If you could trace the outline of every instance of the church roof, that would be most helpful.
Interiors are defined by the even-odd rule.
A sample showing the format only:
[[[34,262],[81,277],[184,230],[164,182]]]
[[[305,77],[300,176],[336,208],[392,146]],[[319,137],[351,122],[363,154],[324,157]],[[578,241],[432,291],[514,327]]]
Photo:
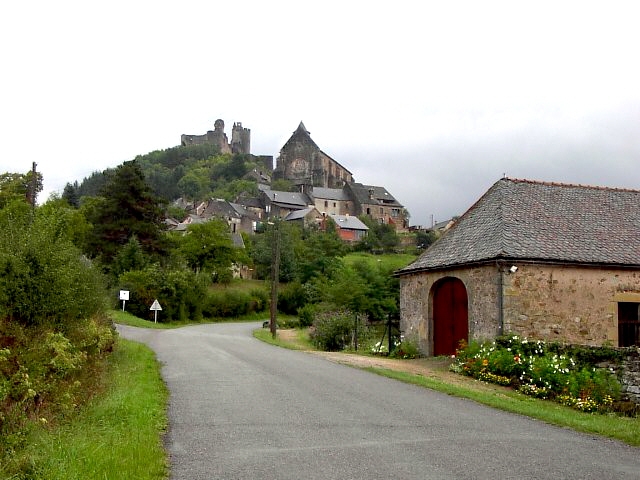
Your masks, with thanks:
[[[640,268],[640,191],[600,187],[541,182],[503,178],[495,183],[449,230],[414,262],[397,273],[401,275],[418,271],[431,270],[502,260],[511,261],[515,260],[554,263],[588,264]]]

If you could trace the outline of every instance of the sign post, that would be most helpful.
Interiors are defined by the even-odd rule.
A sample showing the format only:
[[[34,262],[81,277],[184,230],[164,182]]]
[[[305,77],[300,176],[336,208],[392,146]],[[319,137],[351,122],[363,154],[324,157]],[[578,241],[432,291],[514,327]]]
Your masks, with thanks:
[[[120,290],[120,292],[119,297],[122,302],[122,310],[124,313],[125,309],[125,302],[129,300],[129,291],[125,290]]]
[[[158,311],[161,311],[162,309],[157,299],[156,298],[150,308],[151,311],[154,311],[154,323],[157,323],[157,319]]]

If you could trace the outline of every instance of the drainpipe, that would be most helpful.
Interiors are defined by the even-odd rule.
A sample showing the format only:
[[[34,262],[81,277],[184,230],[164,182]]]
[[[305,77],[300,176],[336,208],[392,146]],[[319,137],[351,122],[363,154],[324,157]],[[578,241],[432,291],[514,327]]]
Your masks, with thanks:
[[[504,314],[503,310],[504,306],[504,270],[503,266],[500,262],[496,262],[499,277],[498,286],[498,306],[499,310],[498,315],[499,325],[499,335],[503,335],[504,331]]]

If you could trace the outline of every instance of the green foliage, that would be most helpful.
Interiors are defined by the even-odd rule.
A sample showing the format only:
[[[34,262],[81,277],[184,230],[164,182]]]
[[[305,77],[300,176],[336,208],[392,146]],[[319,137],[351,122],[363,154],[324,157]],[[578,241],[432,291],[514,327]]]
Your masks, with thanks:
[[[250,247],[251,255],[254,268],[254,276],[258,279],[269,279],[270,277],[274,248],[274,244],[277,237],[280,245],[279,281],[283,282],[287,282],[295,280],[297,276],[296,250],[300,247],[302,239],[302,233],[298,227],[288,222],[279,221],[277,232],[274,225],[267,225],[263,233],[255,235],[251,238]]]
[[[312,341],[317,348],[326,351],[339,351],[344,349],[351,343],[354,325],[354,315],[348,309],[322,312],[316,316],[310,335]]]
[[[389,355],[394,358],[409,359],[417,358],[421,356],[421,353],[418,347],[417,343],[409,339],[402,339],[395,347]]]
[[[83,258],[78,248],[73,245],[69,225],[72,218],[66,210],[50,206],[36,210],[34,218],[25,202],[17,201],[0,210],[0,242],[3,246],[0,256],[0,318],[7,318],[27,325],[36,324],[68,324],[81,321],[105,310],[106,297],[103,278],[90,262]]]
[[[278,296],[278,311],[288,314],[293,315],[297,314],[299,309],[307,303],[307,293],[304,287],[300,282],[295,281],[284,285],[279,289]]]
[[[68,183],[64,187],[62,195],[62,199],[68,203],[70,207],[76,208],[80,208],[80,197],[78,193],[78,183],[74,181],[74,184]]]
[[[312,325],[317,311],[317,308],[315,304],[308,303],[298,309],[298,319],[300,327],[308,327]]]
[[[288,192],[292,192],[297,191],[295,185],[290,180],[282,179],[275,179],[277,180],[272,180],[271,185],[271,189],[275,191]]]
[[[132,236],[136,237],[146,254],[159,259],[166,253],[166,244],[164,232],[164,217],[160,199],[155,196],[147,184],[140,168],[135,162],[124,162],[116,171],[113,177],[101,191],[103,200],[95,205],[94,209],[87,211],[87,217],[93,227],[88,239],[88,245],[90,256],[98,258],[107,269],[122,246],[126,244]]]
[[[25,325],[0,318],[0,465],[17,450],[24,447],[27,433],[38,423],[48,423],[47,419],[71,414],[88,396],[87,389],[94,381],[95,373],[105,355],[113,349],[115,334],[107,317],[95,316],[85,322],[67,325],[65,329],[53,329],[48,325]]]
[[[162,269],[155,263],[141,270],[132,270],[121,274],[118,280],[119,288],[130,291],[130,298],[127,304],[127,310],[140,318],[154,319],[154,313],[150,311],[150,307],[156,298],[160,303],[163,309],[158,316],[158,322],[181,321],[179,322],[197,321],[202,318],[202,304],[206,294],[208,281],[206,277],[186,269]]]
[[[188,266],[195,271],[206,271],[223,278],[238,256],[239,250],[233,246],[228,226],[224,220],[211,220],[204,223],[192,224],[188,226],[186,234],[178,238],[179,249],[186,261]]]
[[[83,408],[58,421],[47,422],[41,421],[28,432],[23,447],[17,450],[8,458],[0,459],[0,478],[39,480],[94,479],[101,478],[115,479],[120,478],[143,480],[167,478],[167,458],[162,443],[162,434],[167,425],[166,412],[167,392],[160,375],[159,366],[152,351],[144,345],[120,339],[105,369],[103,384],[108,387]],[[87,385],[82,385],[81,397],[88,397]]]
[[[420,230],[415,233],[415,240],[416,246],[420,249],[425,249],[429,247],[433,243],[437,240],[438,237],[436,232],[432,230],[424,231]]]
[[[616,377],[606,369],[595,368],[594,364],[587,365],[587,358],[603,359],[603,352],[591,356],[583,353],[580,364],[570,355],[562,351],[564,347],[539,341],[533,341],[515,336],[504,336],[493,342],[472,342],[468,345],[464,345],[457,353],[453,370],[486,381],[514,386],[522,393],[539,398],[549,398],[585,411],[607,410],[620,395],[620,385]],[[581,352],[587,347],[578,347]],[[566,347],[570,351],[575,347]]]
[[[143,270],[149,263],[149,259],[146,255],[135,235],[130,237],[128,242],[119,250],[114,259],[111,272],[116,277],[128,271],[135,270]]]
[[[385,320],[389,315],[396,316],[399,308],[399,287],[398,280],[391,276],[391,272],[386,271],[365,261],[359,261],[349,265],[340,264],[325,275],[316,276],[309,283],[309,294],[312,301],[319,303],[320,301],[346,307],[352,311],[365,314],[370,320]]]
[[[366,214],[358,217],[369,229],[367,234],[356,246],[356,250],[365,251],[373,253],[385,253],[394,252],[397,248],[400,242],[394,226],[387,224],[377,222]]]
[[[256,312],[260,312],[265,311],[268,305],[268,296],[265,290],[254,289],[249,292],[245,292],[231,289],[215,290],[209,293],[203,301],[203,313],[206,318],[231,318],[238,317]]]
[[[18,200],[27,202],[31,199],[30,195],[30,191],[33,185],[33,171],[25,174],[13,173],[4,173],[0,175],[0,208],[2,208],[11,202]],[[35,186],[35,195],[42,191],[43,187],[43,179],[41,173],[36,173]]]

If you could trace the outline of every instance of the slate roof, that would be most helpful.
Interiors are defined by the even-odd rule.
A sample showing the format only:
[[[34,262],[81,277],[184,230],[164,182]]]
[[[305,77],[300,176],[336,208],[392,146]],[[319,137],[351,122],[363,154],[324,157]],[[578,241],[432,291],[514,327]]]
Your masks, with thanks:
[[[263,190],[263,192],[269,199],[273,203],[284,206],[294,206],[304,208],[312,204],[313,204],[305,193],[294,192],[290,192],[267,190]]]
[[[640,267],[640,191],[579,185],[562,184],[503,178],[494,184],[447,232],[414,262],[396,273],[401,275],[418,271],[440,269],[499,260],[518,260],[580,264]]]
[[[299,210],[296,210],[289,213],[284,219],[286,221],[290,221],[303,219],[304,218],[315,210],[318,211],[312,206]]]
[[[390,206],[402,208],[402,206],[384,187],[368,185],[364,185],[360,183],[351,183],[347,185],[353,194],[357,202],[362,205],[367,204],[369,205],[374,204]],[[373,191],[373,198],[370,198],[371,191]]]
[[[330,216],[335,222],[339,227],[341,229],[366,231],[370,229],[360,220],[356,217],[348,215],[331,214]]]
[[[348,194],[343,188],[337,189],[332,188],[318,187],[314,186],[312,192],[312,196],[317,199],[327,200],[346,201],[351,200]]]

